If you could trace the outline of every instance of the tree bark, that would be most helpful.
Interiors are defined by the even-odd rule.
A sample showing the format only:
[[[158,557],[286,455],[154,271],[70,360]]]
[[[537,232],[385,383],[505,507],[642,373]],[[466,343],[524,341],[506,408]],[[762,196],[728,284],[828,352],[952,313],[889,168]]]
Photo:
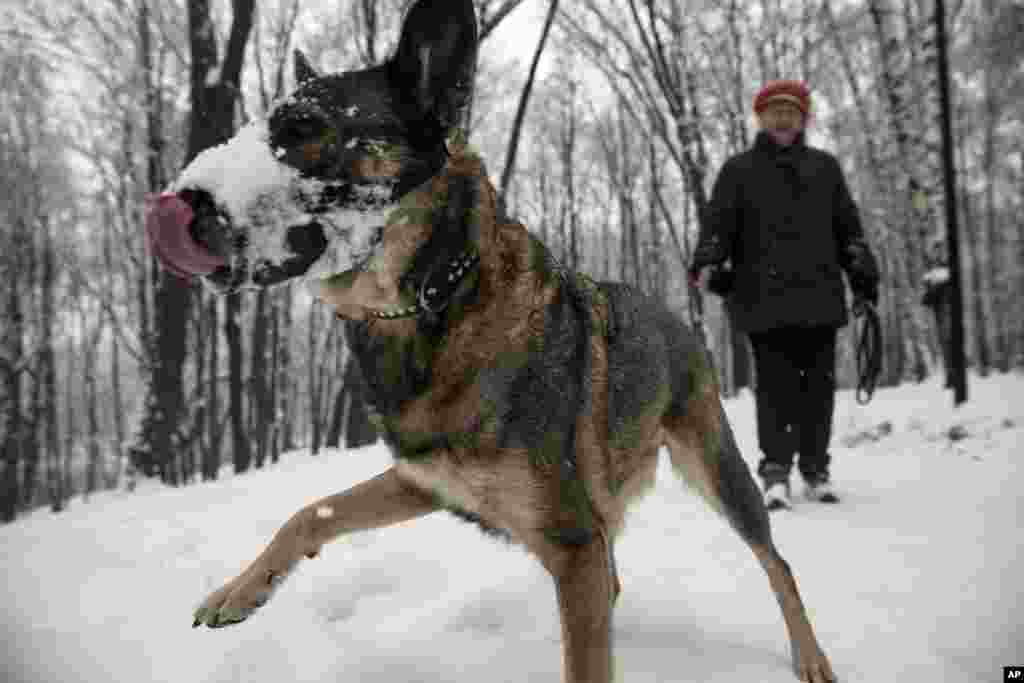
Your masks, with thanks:
[[[218,479],[221,462],[224,430],[221,418],[220,385],[220,370],[219,317],[218,313],[219,299],[215,297],[210,297],[207,304],[207,321],[206,326],[210,333],[208,370],[207,379],[207,420],[208,438],[202,466],[202,475],[204,482]]]
[[[347,385],[343,385],[337,392],[333,403],[324,441],[326,447],[339,448],[342,434],[342,425],[348,389]]]
[[[291,349],[293,337],[293,323],[292,304],[294,293],[292,287],[287,287],[280,317],[281,330],[277,347],[279,351],[278,379],[277,384],[280,401],[280,409],[278,413],[280,417],[281,447],[285,452],[296,449],[295,434],[295,422],[297,418],[298,379],[292,375],[298,369],[293,366]]]
[[[362,375],[354,359],[350,356],[344,376],[344,390],[348,397],[345,415],[345,447],[350,449],[370,445],[378,439],[376,429],[370,421],[364,400],[365,386]]]
[[[53,329],[56,310],[56,280],[54,247],[50,219],[44,216],[40,222],[41,240],[41,256],[40,283],[41,293],[39,357],[40,394],[37,414],[43,429],[47,488],[51,510],[56,513],[63,510],[65,501],[64,480],[61,470],[62,465],[57,417],[57,393],[56,360]]]
[[[217,65],[216,33],[212,30],[209,0],[188,0],[190,46],[192,58],[191,69],[191,112],[186,159],[186,164],[203,150],[229,140],[235,130],[235,107],[239,92],[246,43],[251,32],[255,0],[232,0],[233,20],[223,61],[220,66],[219,78],[211,79],[209,74]],[[236,473],[246,472],[250,463],[250,448],[244,420],[243,363],[240,323],[241,298],[237,293],[227,297],[224,326],[228,344],[230,414],[232,427],[232,457]],[[183,312],[188,299],[183,299],[179,311]]]
[[[164,272],[158,272],[153,295],[153,325],[147,346],[149,371],[144,409],[136,444],[132,450],[134,464],[146,477],[160,476],[165,482],[171,477],[172,460],[179,444],[176,433],[184,404],[183,389],[181,377],[186,353],[185,343],[189,296],[188,287],[176,277]],[[139,5],[139,39],[140,61],[146,88],[148,153],[148,191],[154,193],[159,192],[165,183],[161,160],[163,145],[162,132],[163,126],[158,105],[162,94],[155,78],[151,52],[151,38],[147,2],[142,0]],[[194,103],[196,86],[193,82],[192,93]],[[190,3],[190,26],[193,19]]]
[[[22,496],[19,474],[23,441],[23,424],[22,413],[23,391],[21,366],[24,354],[24,316],[21,299],[21,274],[15,266],[17,253],[26,248],[20,226],[24,225],[24,220],[16,219],[12,227],[14,252],[0,263],[4,265],[3,278],[8,287],[5,303],[4,326],[0,333],[0,369],[3,385],[0,395],[0,460],[3,470],[0,480],[0,522],[10,522],[15,519]]]
[[[558,8],[558,0],[551,0],[541,35],[534,52],[529,72],[521,93],[506,154],[505,164],[503,170],[499,188],[499,195],[504,196],[507,192],[514,175],[519,141],[539,62],[544,50]]]
[[[309,407],[308,423],[310,430],[310,449],[312,454],[316,455],[320,449],[321,409],[320,349],[318,349],[319,323],[320,316],[318,311],[311,311],[308,320],[308,385]]]
[[[907,217],[909,234],[906,246],[908,294],[910,299],[904,308],[906,338],[914,377],[919,380],[925,376],[932,364],[924,346],[928,322],[914,294],[928,265],[926,248],[936,233],[938,222],[936,216],[936,199],[930,185],[914,165],[913,160],[920,158],[919,152],[912,144],[911,132],[915,115],[906,96],[912,89],[907,42],[902,36],[898,20],[899,14],[892,0],[869,0],[869,7],[876,31],[876,36],[881,59],[882,81],[888,109],[888,126],[893,144],[883,147],[889,151],[885,164],[893,171],[897,187],[904,193],[903,200],[907,209],[903,215]]]
[[[232,460],[235,474],[241,474],[248,470],[251,463],[250,441],[248,437],[245,415],[243,366],[243,353],[239,317],[241,313],[241,294],[233,293],[226,297],[224,328],[227,343],[229,375],[229,411],[232,435]]]
[[[249,434],[255,438],[254,463],[256,468],[262,468],[267,451],[269,429],[267,404],[270,392],[267,362],[267,341],[269,334],[268,294],[266,289],[261,289],[257,295],[255,309],[253,316],[250,355],[251,368],[249,378]]]
[[[280,361],[280,327],[281,307],[275,304],[273,312],[270,346],[271,350],[271,365],[269,373],[270,381],[270,395],[268,399],[269,412],[265,417],[270,431],[270,449],[269,456],[272,463],[276,464],[279,460],[280,450],[281,417],[283,412],[280,410],[281,378],[279,365]]]
[[[98,384],[97,371],[97,356],[102,327],[97,321],[96,329],[87,343],[84,355],[83,372],[84,376],[85,400],[86,440],[87,466],[85,487],[86,497],[97,490],[99,485],[99,471],[102,455],[100,447],[101,431],[98,409],[100,402],[97,389]]]
[[[64,402],[64,408],[60,417],[56,417],[58,433],[63,426],[63,446],[58,462],[58,469],[61,478],[62,506],[66,506],[75,493],[72,478],[71,463],[75,448],[79,430],[78,425],[78,403],[76,394],[77,382],[64,381],[62,385]],[[77,376],[77,358],[74,352],[74,341],[69,338],[65,343],[64,354],[66,361],[63,376],[66,379]],[[84,332],[84,325],[79,327],[79,336]]]

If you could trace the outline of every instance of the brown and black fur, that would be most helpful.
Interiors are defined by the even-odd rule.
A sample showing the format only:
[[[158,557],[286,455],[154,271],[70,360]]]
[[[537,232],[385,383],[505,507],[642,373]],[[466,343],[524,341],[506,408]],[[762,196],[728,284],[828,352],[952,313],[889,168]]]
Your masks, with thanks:
[[[207,598],[195,614],[195,623],[215,627],[241,622],[268,599],[272,591],[303,556],[315,557],[325,543],[343,534],[386,526],[446,509],[509,538],[537,557],[554,579],[562,623],[565,682],[608,683],[612,680],[612,609],[621,589],[615,568],[614,542],[621,532],[627,507],[652,486],[660,447],[667,446],[674,468],[736,529],[762,564],[784,614],[797,677],[815,683],[836,680],[805,613],[792,573],[774,546],[758,488],[740,454],[722,408],[714,369],[692,331],[662,303],[621,284],[598,283],[562,268],[543,245],[521,225],[503,215],[481,160],[456,143],[441,162],[420,162],[435,171],[425,182],[400,194],[399,219],[387,222],[374,263],[325,282],[319,296],[344,318],[346,335],[367,383],[374,420],[394,454],[394,466],[377,477],[299,510],[244,572]],[[345,172],[373,179],[402,176],[411,143],[397,161],[348,160]],[[423,0],[411,11],[402,40],[405,50],[417,12],[438,22],[455,5],[464,12],[470,3]],[[418,302],[412,315],[392,318],[380,314],[429,291],[441,292]],[[323,108],[346,105],[337,89]],[[307,89],[319,78],[307,74]]]

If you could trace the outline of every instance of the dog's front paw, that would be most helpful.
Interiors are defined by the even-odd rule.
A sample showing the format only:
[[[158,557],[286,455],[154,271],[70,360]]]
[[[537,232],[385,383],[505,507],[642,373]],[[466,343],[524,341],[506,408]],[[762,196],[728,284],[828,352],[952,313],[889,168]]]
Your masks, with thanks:
[[[820,648],[816,646],[797,649],[794,653],[794,662],[795,672],[799,680],[809,683],[836,683],[838,679],[833,672],[827,657]]]
[[[219,628],[239,623],[245,620],[269,600],[273,592],[285,577],[285,573],[276,573],[253,565],[240,576],[213,593],[193,613],[193,628],[204,625],[210,628]]]

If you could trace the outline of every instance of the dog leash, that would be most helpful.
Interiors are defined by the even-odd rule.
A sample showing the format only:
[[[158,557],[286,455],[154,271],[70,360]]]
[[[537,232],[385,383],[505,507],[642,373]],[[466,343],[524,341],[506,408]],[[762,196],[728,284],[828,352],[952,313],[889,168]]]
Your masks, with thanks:
[[[880,319],[876,309],[868,300],[857,297],[852,305],[855,318],[864,320],[856,333],[855,348],[857,375],[856,399],[859,405],[865,405],[870,401],[875,390],[882,367],[882,336]]]
[[[689,296],[688,297],[688,304],[691,323],[703,348],[708,348],[707,343],[704,326],[704,315],[703,298],[698,283],[693,278],[688,275],[687,280]]]

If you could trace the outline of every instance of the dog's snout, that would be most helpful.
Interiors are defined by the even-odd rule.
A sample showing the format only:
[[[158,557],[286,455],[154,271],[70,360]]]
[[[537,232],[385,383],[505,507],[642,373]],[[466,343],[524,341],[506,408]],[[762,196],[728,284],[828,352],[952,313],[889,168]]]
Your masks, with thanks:
[[[314,222],[307,224],[288,228],[285,239],[285,246],[289,251],[308,263],[315,261],[325,250],[327,246],[327,240],[323,228],[319,223]]]
[[[233,243],[234,240],[228,219],[217,207],[212,197],[205,191],[193,189],[186,189],[178,194],[192,209],[193,217],[188,229],[193,240],[205,250],[216,257],[227,260],[234,249],[241,246]]]

